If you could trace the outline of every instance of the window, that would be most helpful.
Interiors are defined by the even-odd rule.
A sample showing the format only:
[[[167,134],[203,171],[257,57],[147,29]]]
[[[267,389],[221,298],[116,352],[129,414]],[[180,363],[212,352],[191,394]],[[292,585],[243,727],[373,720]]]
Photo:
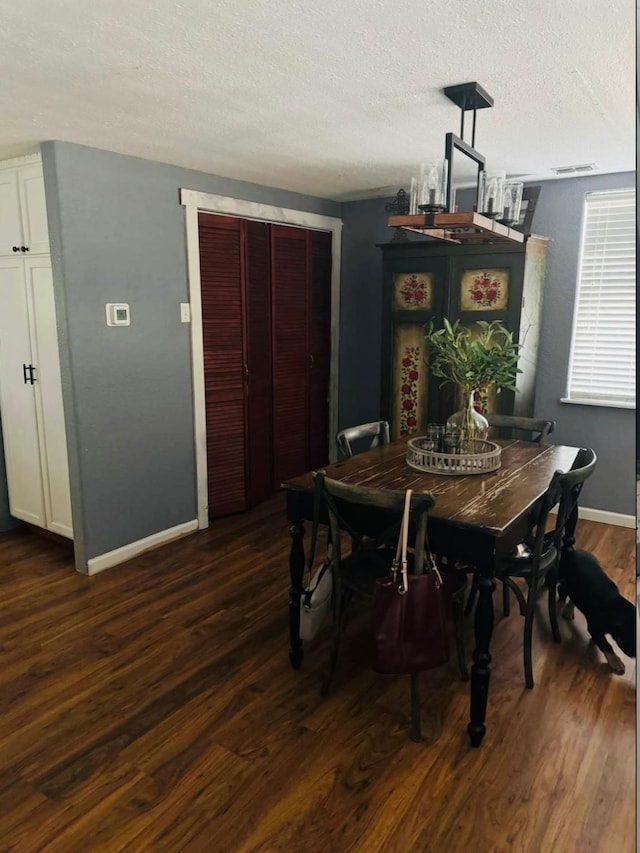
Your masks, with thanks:
[[[636,292],[635,267],[636,245],[635,189],[588,193],[585,198],[576,300],[568,381],[568,394],[562,401],[596,405],[633,408],[635,404],[635,350]]]

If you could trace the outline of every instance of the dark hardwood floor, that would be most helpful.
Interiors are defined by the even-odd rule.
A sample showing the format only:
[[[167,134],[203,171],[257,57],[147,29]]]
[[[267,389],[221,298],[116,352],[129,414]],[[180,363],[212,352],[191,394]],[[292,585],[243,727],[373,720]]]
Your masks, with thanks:
[[[282,495],[261,507],[90,578],[74,573],[68,550],[27,531],[0,536],[0,850],[37,851],[346,851],[632,851],[635,831],[635,661],[628,660],[624,677],[610,673],[601,654],[588,643],[583,616],[561,624],[563,644],[553,645],[542,600],[534,639],[535,690],[524,689],[521,654],[522,621],[514,607],[510,619],[497,618],[487,735],[479,751],[467,745],[468,685],[459,682],[455,661],[421,677],[424,744],[408,741],[408,679],[377,677],[363,660],[367,648],[366,619],[353,619],[330,697],[318,695],[327,637],[308,647],[302,669],[294,673],[287,660],[288,534]],[[577,544],[596,553],[628,599],[635,599],[635,531],[581,521]]]

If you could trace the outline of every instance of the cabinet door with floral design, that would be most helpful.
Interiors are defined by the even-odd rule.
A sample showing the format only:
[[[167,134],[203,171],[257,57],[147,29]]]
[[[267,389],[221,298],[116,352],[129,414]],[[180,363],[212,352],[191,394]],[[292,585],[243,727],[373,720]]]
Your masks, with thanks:
[[[427,420],[428,373],[424,358],[424,329],[422,324],[397,324],[394,328],[393,353],[391,430],[393,438],[406,437],[424,432]]]
[[[448,317],[453,324],[456,320],[480,333],[479,321],[501,320],[514,335],[516,342],[520,339],[520,319],[523,288],[524,253],[500,252],[461,255],[452,259],[451,270]],[[513,392],[507,390],[499,392],[493,389],[479,389],[477,398],[478,408],[484,412],[507,413],[513,409]],[[452,397],[447,405],[455,407],[457,404]]]
[[[523,257],[509,253],[479,254],[475,255],[461,256],[452,259],[448,315],[451,320],[458,318],[463,322],[475,322],[485,314],[487,320],[500,319],[507,321],[519,313],[522,290]]]
[[[389,265],[385,279],[384,304],[383,367],[385,371],[383,395],[383,416],[389,420],[392,438],[408,437],[423,432],[428,421],[429,403],[432,391],[428,368],[425,362],[424,328],[431,320],[442,323],[443,309],[446,302],[446,265],[442,259],[421,259],[413,262],[405,258]]]

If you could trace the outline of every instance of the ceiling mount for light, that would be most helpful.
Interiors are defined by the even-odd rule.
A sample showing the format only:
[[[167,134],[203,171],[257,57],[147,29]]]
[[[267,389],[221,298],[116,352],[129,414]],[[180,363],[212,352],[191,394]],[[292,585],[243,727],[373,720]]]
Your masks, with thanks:
[[[477,110],[493,107],[494,100],[479,83],[474,81],[443,88],[443,94],[461,109],[460,137],[448,132],[445,137],[445,160],[447,165],[446,192],[445,204],[448,211],[452,212],[452,186],[454,167],[454,160],[457,152],[477,164],[477,191],[480,187],[480,176],[485,167],[485,157],[475,148],[476,120]],[[465,112],[473,110],[473,120],[470,146],[464,139]]]
[[[471,147],[475,146],[476,113],[478,109],[489,108],[493,107],[494,103],[493,99],[480,84],[474,81],[468,83],[458,84],[444,88],[442,93],[461,109],[461,123],[460,138],[464,139],[464,124],[465,112],[469,110],[473,110],[473,119]]]

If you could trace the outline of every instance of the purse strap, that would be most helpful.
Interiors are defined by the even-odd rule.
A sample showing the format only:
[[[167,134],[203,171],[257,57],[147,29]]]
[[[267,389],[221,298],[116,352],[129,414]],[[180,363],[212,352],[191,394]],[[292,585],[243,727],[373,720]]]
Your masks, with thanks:
[[[392,568],[393,581],[397,578],[398,570],[402,574],[398,591],[401,595],[408,591],[408,573],[407,569],[408,563],[407,558],[409,525],[410,519],[410,506],[413,493],[410,489],[406,491],[402,520],[396,549],[396,553]],[[425,529],[424,554],[427,571],[431,571],[435,577],[437,588],[442,586],[442,578],[430,548],[427,533]]]
[[[405,498],[401,525],[397,545],[395,558],[393,562],[392,573],[395,582],[399,569],[401,574],[401,579],[398,591],[401,595],[408,591],[407,552],[411,498],[413,493],[411,489],[408,489],[405,494]]]
[[[307,568],[309,576],[309,583],[311,578],[317,543],[319,521],[325,475],[325,471],[318,471],[314,473],[314,497],[312,531],[309,553],[307,563]]]

